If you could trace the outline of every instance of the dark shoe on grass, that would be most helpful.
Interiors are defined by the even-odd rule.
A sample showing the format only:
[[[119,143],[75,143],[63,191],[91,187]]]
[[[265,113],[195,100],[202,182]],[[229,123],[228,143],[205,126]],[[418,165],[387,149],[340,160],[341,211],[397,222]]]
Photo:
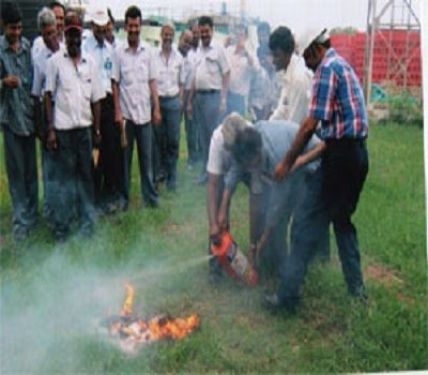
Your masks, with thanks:
[[[271,294],[267,293],[265,293],[263,297],[263,306],[271,312],[273,313],[277,313],[286,312],[291,314],[295,314],[296,312],[297,305],[297,301],[281,301],[276,293]]]

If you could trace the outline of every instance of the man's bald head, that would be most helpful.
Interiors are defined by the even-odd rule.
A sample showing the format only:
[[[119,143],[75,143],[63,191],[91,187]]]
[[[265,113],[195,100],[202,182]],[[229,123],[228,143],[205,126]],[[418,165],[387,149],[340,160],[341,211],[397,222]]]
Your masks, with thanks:
[[[184,30],[180,36],[179,41],[179,45],[178,47],[182,55],[185,57],[190,49],[192,48],[193,34],[190,30]]]

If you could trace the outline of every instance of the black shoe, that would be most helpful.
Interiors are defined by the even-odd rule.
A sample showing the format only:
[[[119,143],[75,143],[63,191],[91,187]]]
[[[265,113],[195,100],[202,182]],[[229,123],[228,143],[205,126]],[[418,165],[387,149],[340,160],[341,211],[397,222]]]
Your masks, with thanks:
[[[287,313],[294,314],[296,311],[297,305],[297,301],[291,301],[289,302],[281,301],[276,293],[272,294],[265,293],[263,297],[263,306],[270,311],[274,313],[285,312],[289,312]]]
[[[354,299],[356,301],[360,303],[363,307],[367,308],[369,304],[369,300],[365,290],[360,291],[362,292],[356,293],[352,293],[351,295]]]
[[[146,204],[147,207],[152,208],[158,208],[159,206],[159,202],[156,200],[150,200],[152,201],[147,201]]]

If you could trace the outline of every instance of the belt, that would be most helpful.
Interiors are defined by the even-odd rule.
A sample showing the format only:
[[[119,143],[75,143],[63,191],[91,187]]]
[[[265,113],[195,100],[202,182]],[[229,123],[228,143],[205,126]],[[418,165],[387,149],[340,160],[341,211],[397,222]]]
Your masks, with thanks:
[[[202,90],[197,90],[195,91],[199,94],[211,94],[218,93],[221,91],[217,89],[204,89]]]
[[[164,100],[169,100],[173,99],[178,98],[179,94],[177,94],[173,96],[159,96],[159,99]]]
[[[338,146],[340,145],[345,146],[360,145],[364,145],[366,141],[366,138],[348,138],[344,137],[346,138],[334,139],[325,139],[324,141],[326,142],[327,146],[333,146],[337,145]]]

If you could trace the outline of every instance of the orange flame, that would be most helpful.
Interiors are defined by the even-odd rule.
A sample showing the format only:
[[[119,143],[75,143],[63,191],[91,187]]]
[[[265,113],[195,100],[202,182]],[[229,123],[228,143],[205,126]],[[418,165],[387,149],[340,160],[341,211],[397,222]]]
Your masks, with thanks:
[[[148,323],[148,327],[151,333],[154,340],[167,339],[173,339],[177,340],[185,337],[199,327],[200,323],[200,319],[198,315],[193,314],[186,318],[168,318],[170,317],[156,318],[151,319]]]
[[[121,315],[126,316],[130,316],[131,314],[132,316],[135,297],[135,288],[130,283],[126,283],[128,284],[125,284],[125,291],[126,295],[124,303],[122,308]]]
[[[125,286],[125,299],[122,308],[121,315],[125,320],[114,320],[109,327],[109,331],[112,336],[120,337],[125,350],[134,350],[138,344],[148,343],[164,339],[171,339],[176,340],[183,339],[200,326],[200,318],[196,313],[184,318],[172,318],[166,315],[162,315],[156,316],[149,320],[145,320],[133,317],[133,310],[135,298],[135,287],[128,282]]]

